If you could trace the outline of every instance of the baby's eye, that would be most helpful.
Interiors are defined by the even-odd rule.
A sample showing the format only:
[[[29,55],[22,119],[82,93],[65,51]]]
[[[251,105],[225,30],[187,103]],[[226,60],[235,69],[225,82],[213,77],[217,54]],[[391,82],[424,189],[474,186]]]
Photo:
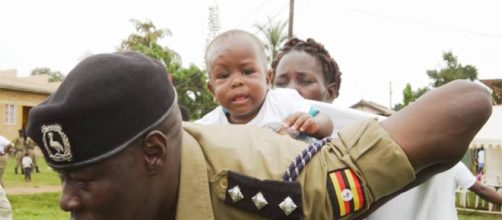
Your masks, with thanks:
[[[244,70],[241,72],[245,75],[251,75],[254,71],[250,69],[248,70]]]
[[[221,73],[217,75],[217,79],[225,79],[229,77],[229,74],[227,73]]]

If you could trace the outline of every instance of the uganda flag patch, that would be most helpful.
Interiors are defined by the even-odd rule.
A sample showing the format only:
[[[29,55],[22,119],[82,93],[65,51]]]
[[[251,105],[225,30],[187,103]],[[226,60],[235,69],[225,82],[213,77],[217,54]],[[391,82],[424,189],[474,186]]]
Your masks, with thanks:
[[[333,215],[335,219],[342,217],[359,210],[363,208],[365,203],[365,200],[361,183],[359,179],[351,169],[348,168],[344,169],[332,171],[328,173],[327,184],[330,200],[332,205]]]

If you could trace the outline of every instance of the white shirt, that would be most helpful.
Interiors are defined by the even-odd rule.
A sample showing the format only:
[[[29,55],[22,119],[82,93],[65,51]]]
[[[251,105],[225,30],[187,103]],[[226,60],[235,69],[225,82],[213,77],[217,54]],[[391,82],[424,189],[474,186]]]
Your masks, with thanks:
[[[278,89],[268,90],[264,103],[258,113],[247,125],[251,125],[261,127],[265,127],[268,125],[280,123],[290,115],[296,112],[309,112],[311,106],[296,90],[283,88],[276,88]],[[230,124],[223,110],[222,106],[219,106],[195,122],[201,124]]]
[[[399,195],[385,204],[368,217],[367,220],[444,220],[453,220],[458,219],[455,204],[455,192],[458,187],[468,189],[473,186],[476,181],[475,177],[462,162],[458,162],[455,166],[448,170],[438,174],[422,184]]]
[[[4,137],[0,135],[0,153],[3,154],[5,153],[5,147],[10,144],[12,144],[9,140]]]
[[[485,158],[485,151],[483,150],[479,150],[478,153],[478,163],[480,164],[484,164]]]
[[[30,156],[24,156],[22,159],[21,163],[22,163],[23,168],[26,168],[31,167],[32,163],[32,160]]]
[[[0,184],[0,220],[12,220],[12,208],[10,203],[6,196],[6,194],[2,186]]]

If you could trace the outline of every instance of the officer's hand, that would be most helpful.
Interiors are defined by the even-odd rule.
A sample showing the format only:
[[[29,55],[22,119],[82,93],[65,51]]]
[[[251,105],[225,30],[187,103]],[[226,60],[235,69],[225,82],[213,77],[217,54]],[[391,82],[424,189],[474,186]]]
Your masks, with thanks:
[[[310,135],[311,135],[315,134],[318,130],[319,129],[319,125],[317,121],[312,117],[308,114],[304,112],[296,112],[287,117],[283,124],[284,126],[297,131],[306,133]]]

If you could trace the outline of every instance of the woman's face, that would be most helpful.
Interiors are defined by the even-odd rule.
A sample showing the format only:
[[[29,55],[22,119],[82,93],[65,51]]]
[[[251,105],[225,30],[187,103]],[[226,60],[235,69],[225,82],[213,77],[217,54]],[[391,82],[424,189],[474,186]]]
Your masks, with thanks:
[[[330,87],[335,87],[334,84],[329,84],[325,81],[321,64],[317,58],[303,51],[290,51],[282,57],[277,66],[274,81],[274,87],[289,88],[297,90],[304,98],[326,102],[331,102],[336,96],[336,91]]]

